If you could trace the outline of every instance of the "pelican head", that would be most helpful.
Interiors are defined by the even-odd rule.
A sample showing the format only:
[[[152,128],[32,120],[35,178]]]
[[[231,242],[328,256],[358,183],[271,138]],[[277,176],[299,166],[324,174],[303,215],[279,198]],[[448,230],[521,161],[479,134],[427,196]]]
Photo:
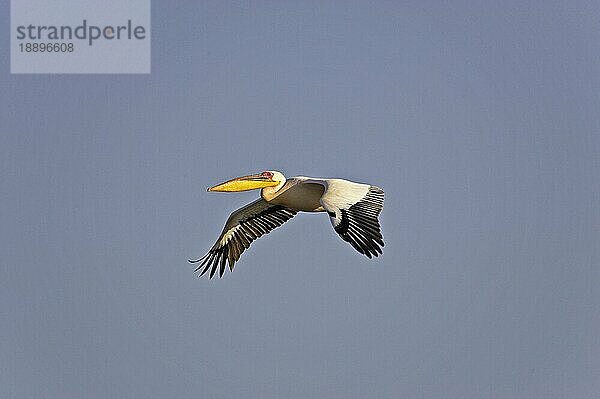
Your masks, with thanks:
[[[235,178],[207,189],[207,191],[226,192],[237,192],[269,187],[276,187],[284,184],[286,180],[283,174],[277,171],[264,171],[262,173]]]

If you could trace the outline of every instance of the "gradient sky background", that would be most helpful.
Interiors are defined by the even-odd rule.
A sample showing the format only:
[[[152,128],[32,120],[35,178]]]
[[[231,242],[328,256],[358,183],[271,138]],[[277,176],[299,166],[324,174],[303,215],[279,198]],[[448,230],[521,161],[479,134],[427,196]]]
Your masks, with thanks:
[[[0,248],[0,398],[31,398],[597,398],[600,393],[600,8],[597,2],[273,2],[226,4],[222,2],[153,2],[151,75],[9,75],[8,2],[0,2],[1,47],[0,70]],[[230,177],[275,168],[287,174],[346,178],[381,186],[387,194],[382,223],[386,244],[383,258],[367,260],[336,235],[325,215],[302,215],[252,245],[231,274],[212,281],[196,278],[186,260],[203,254],[212,245],[230,212],[256,198],[257,192],[234,194],[205,193],[206,187]]]

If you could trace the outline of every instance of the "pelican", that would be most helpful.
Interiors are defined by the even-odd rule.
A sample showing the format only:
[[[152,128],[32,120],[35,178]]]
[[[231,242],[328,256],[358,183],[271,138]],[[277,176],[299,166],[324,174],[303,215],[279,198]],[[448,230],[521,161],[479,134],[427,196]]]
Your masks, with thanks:
[[[195,271],[201,270],[199,277],[210,271],[211,280],[218,268],[220,278],[224,274],[227,263],[231,272],[243,252],[248,248],[253,241],[283,224],[300,212],[327,212],[335,231],[341,238],[349,243],[360,253],[370,258],[382,254],[383,240],[378,217],[383,208],[384,192],[379,187],[338,179],[315,178],[300,176],[287,179],[280,171],[271,170],[260,173],[236,178],[206,189],[210,192],[236,192],[261,189],[261,198],[233,212],[229,217],[219,237],[207,253],[199,259],[188,262],[200,264]]]

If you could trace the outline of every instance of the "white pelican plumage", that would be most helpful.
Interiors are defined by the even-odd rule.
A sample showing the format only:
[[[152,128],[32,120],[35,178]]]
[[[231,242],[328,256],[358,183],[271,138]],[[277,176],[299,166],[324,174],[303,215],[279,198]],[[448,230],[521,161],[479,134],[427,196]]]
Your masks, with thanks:
[[[200,264],[195,271],[202,269],[200,277],[209,271],[211,279],[219,268],[219,277],[223,276],[227,263],[232,272],[243,251],[256,239],[278,227],[293,217],[299,212],[327,212],[335,231],[359,252],[370,258],[382,254],[383,241],[378,216],[383,209],[384,193],[379,187],[338,179],[315,178],[300,176],[287,179],[280,171],[265,171],[259,174],[239,177],[206,189],[215,192],[235,192],[261,189],[261,198],[237,210],[230,215],[220,236],[210,250],[201,258],[190,262]]]

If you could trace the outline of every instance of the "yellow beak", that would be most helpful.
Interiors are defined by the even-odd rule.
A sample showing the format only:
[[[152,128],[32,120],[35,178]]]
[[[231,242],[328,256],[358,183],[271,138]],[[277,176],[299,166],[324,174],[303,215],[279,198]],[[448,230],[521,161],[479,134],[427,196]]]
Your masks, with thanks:
[[[258,174],[256,175],[252,175],[240,177],[230,180],[207,189],[207,191],[226,192],[239,192],[268,187],[277,186],[279,182]]]

